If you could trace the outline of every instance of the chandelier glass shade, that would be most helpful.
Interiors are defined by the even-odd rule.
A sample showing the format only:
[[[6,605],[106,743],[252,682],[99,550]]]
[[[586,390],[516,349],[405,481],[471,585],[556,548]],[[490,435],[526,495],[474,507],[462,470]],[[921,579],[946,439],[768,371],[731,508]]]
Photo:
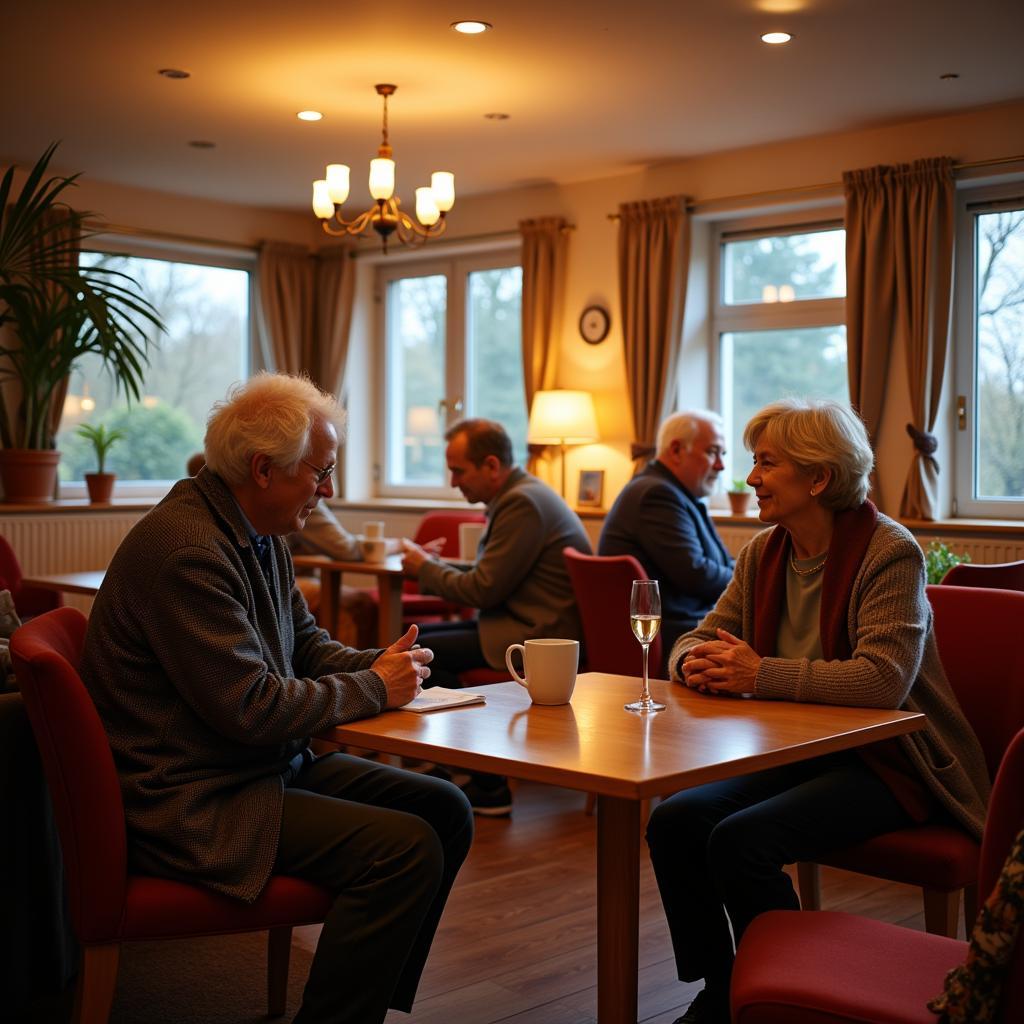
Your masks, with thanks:
[[[350,168],[343,164],[327,164],[324,178],[313,182],[313,209],[326,233],[333,236],[361,236],[371,229],[380,235],[385,253],[392,234],[403,244],[416,246],[443,234],[446,226],[445,218],[455,201],[454,173],[439,170],[432,174],[431,186],[416,188],[415,220],[401,209],[400,200],[395,194],[395,165],[388,136],[388,99],[398,88],[392,84],[379,84],[374,87],[383,100],[382,141],[376,158],[370,161],[369,190],[375,204],[350,220],[345,220],[341,209],[350,192]]]

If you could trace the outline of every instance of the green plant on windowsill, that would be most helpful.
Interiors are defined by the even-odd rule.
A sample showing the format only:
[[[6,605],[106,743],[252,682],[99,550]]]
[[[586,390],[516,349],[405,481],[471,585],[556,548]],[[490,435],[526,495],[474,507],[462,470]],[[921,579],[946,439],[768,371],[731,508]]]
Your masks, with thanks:
[[[729,493],[749,493],[751,489],[745,478],[734,478],[731,486],[729,489]]]
[[[734,478],[730,488],[727,492],[727,497],[730,503],[733,514],[738,516],[747,514],[752,491],[744,478]]]
[[[933,540],[928,545],[925,551],[926,572],[927,584],[939,584],[951,567],[959,563],[971,561],[970,555],[966,552],[959,554],[952,551],[944,542]]]
[[[86,486],[92,503],[105,503],[110,501],[116,474],[105,472],[105,462],[108,451],[114,443],[124,437],[124,432],[117,429],[108,430],[104,425],[80,424],[76,429],[76,433],[87,440],[92,444],[97,459],[97,472],[84,474]]]

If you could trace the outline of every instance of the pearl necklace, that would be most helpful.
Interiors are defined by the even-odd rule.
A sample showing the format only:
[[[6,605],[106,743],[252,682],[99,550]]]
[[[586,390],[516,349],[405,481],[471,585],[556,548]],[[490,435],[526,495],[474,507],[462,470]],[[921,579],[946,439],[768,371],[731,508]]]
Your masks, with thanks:
[[[790,564],[793,571],[798,575],[802,577],[810,576],[822,570],[827,561],[828,555],[827,551],[824,556],[818,564],[807,568],[801,568],[797,566],[796,561],[792,553],[790,556]]]

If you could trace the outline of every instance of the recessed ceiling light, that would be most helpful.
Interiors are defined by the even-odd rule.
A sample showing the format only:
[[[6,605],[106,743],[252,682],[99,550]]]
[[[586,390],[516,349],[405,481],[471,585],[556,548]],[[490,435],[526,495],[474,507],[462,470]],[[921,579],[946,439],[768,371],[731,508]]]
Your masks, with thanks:
[[[296,115],[299,120],[314,122],[321,120],[324,115],[320,112],[312,110],[304,110],[298,112]]]
[[[459,33],[472,35],[475,34],[481,34],[493,28],[492,24],[484,21],[474,20],[462,20],[451,23],[450,27]]]
[[[190,77],[190,73],[184,70],[173,68],[162,68],[164,69],[159,69],[158,74],[164,77],[172,79],[186,79]]]
[[[778,45],[786,43],[792,39],[792,34],[785,32],[769,32],[761,35],[761,40],[767,44],[774,45]]]
[[[498,121],[510,119],[509,113],[499,112],[490,112],[483,115],[485,119]]]
[[[216,143],[208,140],[193,140],[188,143],[190,147],[198,149],[212,149],[216,147]]]

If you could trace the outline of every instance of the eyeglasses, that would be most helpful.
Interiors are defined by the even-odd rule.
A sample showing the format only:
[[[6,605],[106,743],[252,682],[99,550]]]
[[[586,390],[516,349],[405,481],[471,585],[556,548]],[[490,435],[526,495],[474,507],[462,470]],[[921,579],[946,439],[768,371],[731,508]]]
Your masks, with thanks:
[[[300,459],[301,462],[316,472],[316,482],[317,486],[321,485],[326,479],[332,475],[336,467],[336,462],[332,462],[323,468],[318,467],[304,459]]]

